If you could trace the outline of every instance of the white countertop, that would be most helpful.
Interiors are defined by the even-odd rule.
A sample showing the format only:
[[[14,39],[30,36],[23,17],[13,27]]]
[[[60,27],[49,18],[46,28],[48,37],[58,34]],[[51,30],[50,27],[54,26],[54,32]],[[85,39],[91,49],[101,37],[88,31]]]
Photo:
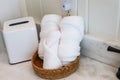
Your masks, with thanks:
[[[100,62],[94,60],[84,56],[81,56],[80,62],[80,66],[78,70],[74,73],[67,77],[66,78],[58,79],[56,80],[119,80],[116,77],[117,68],[111,66]],[[35,74],[32,68],[31,61],[18,64],[14,65],[10,65],[8,61],[8,57],[6,53],[0,53],[0,80],[45,80],[47,79],[42,79]]]

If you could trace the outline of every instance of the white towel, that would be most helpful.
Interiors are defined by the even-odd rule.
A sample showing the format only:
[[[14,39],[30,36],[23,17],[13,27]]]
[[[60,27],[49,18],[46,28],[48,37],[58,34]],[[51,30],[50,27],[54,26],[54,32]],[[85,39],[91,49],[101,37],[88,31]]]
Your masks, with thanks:
[[[80,39],[78,40],[82,40],[84,33],[84,22],[82,17],[78,16],[67,16],[69,17],[65,17],[61,20],[60,25],[61,32],[63,36],[62,37],[65,35],[65,37],[74,36],[81,36],[79,37]],[[72,34],[73,34],[73,35],[72,36]]]
[[[59,47],[59,57],[63,60],[66,56],[66,58],[69,57],[79,56],[80,54],[80,49],[79,44],[77,45],[73,45],[70,43],[65,44],[67,43],[63,44],[60,44]]]
[[[59,23],[61,19],[61,16],[60,15],[52,14],[48,14],[50,15],[46,15],[42,18],[41,23],[41,27],[40,38],[41,38],[45,37],[48,33],[52,31],[59,30]]]
[[[49,15],[45,15],[41,21],[41,31],[52,30],[53,30],[56,29],[54,30],[59,29],[58,25],[62,17],[60,15],[52,14],[47,14]],[[56,28],[56,26],[57,26],[57,27]]]
[[[61,25],[66,25],[66,24],[70,26],[74,26],[74,28],[76,28],[80,30],[80,31],[83,30],[84,30],[84,22],[82,17],[78,16],[66,16],[68,17],[64,17],[61,22],[60,24],[61,30],[63,27],[63,29],[68,26],[63,26]]]
[[[60,36],[60,32],[59,31],[55,31],[50,33],[48,38],[43,41],[44,56],[44,59],[42,60],[44,60],[43,64],[43,68],[46,69],[56,69],[62,66],[62,64],[58,56],[58,48]]]
[[[47,14],[49,15],[45,15],[42,20],[41,23],[41,28],[40,37],[40,41],[38,50],[38,54],[41,59],[43,59],[44,53],[43,47],[43,43],[44,39],[46,39],[47,38],[49,33],[53,31],[58,31],[59,30],[59,26],[58,25],[62,17],[60,15],[52,14]]]
[[[49,33],[47,39],[46,37],[46,42],[48,46],[52,47],[56,47],[52,49],[58,48],[59,42],[61,35],[60,31],[53,31]]]
[[[75,40],[79,41],[82,40],[83,34],[81,34],[81,32],[73,27],[64,27],[68,29],[61,30],[61,34],[62,36],[61,35],[62,40],[70,40],[72,38]]]
[[[55,30],[59,30],[59,27],[57,23],[50,21],[52,22],[46,22],[46,23],[43,27],[41,23],[41,32],[45,32],[43,33],[50,32]],[[41,38],[41,35],[40,36]]]
[[[46,43],[57,55],[58,53],[58,47],[61,35],[60,31],[54,31],[49,33],[47,38],[46,39]]]
[[[84,33],[84,22],[82,18],[83,17],[75,16],[67,16],[69,17],[64,17],[61,22],[60,24],[61,34],[61,40],[60,42],[58,54],[60,59],[61,60],[63,65],[65,65],[76,59],[76,57],[80,55],[80,47],[79,45],[83,37]]]

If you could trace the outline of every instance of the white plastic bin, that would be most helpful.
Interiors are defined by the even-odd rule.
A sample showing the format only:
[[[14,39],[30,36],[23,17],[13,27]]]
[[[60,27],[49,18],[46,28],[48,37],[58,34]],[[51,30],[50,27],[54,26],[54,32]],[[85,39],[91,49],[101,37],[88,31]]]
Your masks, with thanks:
[[[4,24],[3,31],[3,35],[5,43],[6,46],[9,59],[9,62],[12,64],[28,60],[30,60],[32,56],[36,51],[38,46],[38,40],[36,26],[34,21],[32,17],[24,17],[26,18],[21,18],[13,20],[6,21]]]

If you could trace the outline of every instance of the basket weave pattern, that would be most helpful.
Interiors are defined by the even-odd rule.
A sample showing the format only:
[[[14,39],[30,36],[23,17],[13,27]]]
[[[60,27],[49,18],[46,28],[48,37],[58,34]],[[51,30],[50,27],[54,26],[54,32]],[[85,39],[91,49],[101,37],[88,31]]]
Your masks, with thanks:
[[[36,74],[42,78],[51,79],[58,79],[63,78],[67,76],[76,71],[79,66],[79,64],[80,56],[77,57],[76,60],[75,60],[69,64],[65,66],[61,67],[57,69],[43,69],[43,60],[38,57],[38,53],[37,52],[33,55],[32,60],[32,65],[34,70]]]

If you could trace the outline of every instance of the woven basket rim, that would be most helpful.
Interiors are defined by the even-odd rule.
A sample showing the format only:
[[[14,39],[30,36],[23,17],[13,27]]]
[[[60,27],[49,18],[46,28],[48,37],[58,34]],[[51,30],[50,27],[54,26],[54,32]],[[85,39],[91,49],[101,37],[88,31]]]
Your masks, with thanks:
[[[44,68],[37,65],[36,60],[39,59],[40,59],[41,62],[43,60],[38,57],[38,53],[37,52],[35,53],[34,54],[32,58],[32,65],[34,70],[37,75],[43,78],[50,79],[58,79],[63,78],[67,76],[76,71],[79,65],[80,56],[77,57],[74,61],[67,65],[60,67],[56,69],[44,69]],[[50,76],[51,74],[49,73],[54,73],[52,74],[57,73],[55,75],[57,74],[56,78],[55,76],[53,76],[52,77]],[[64,72],[65,70],[65,74]],[[62,74],[59,74],[60,73]]]
[[[58,70],[64,68],[65,66],[69,66],[73,64],[72,63],[76,62],[76,61],[79,57],[79,55],[76,59],[69,64],[66,65],[58,68],[56,69],[46,69],[39,67],[36,65],[34,63],[34,58],[32,58],[32,62],[33,64],[31,64],[37,68],[38,69],[39,69],[43,70],[41,69],[50,71],[53,70]],[[33,57],[37,57],[35,56],[39,54],[36,53],[33,55]]]

